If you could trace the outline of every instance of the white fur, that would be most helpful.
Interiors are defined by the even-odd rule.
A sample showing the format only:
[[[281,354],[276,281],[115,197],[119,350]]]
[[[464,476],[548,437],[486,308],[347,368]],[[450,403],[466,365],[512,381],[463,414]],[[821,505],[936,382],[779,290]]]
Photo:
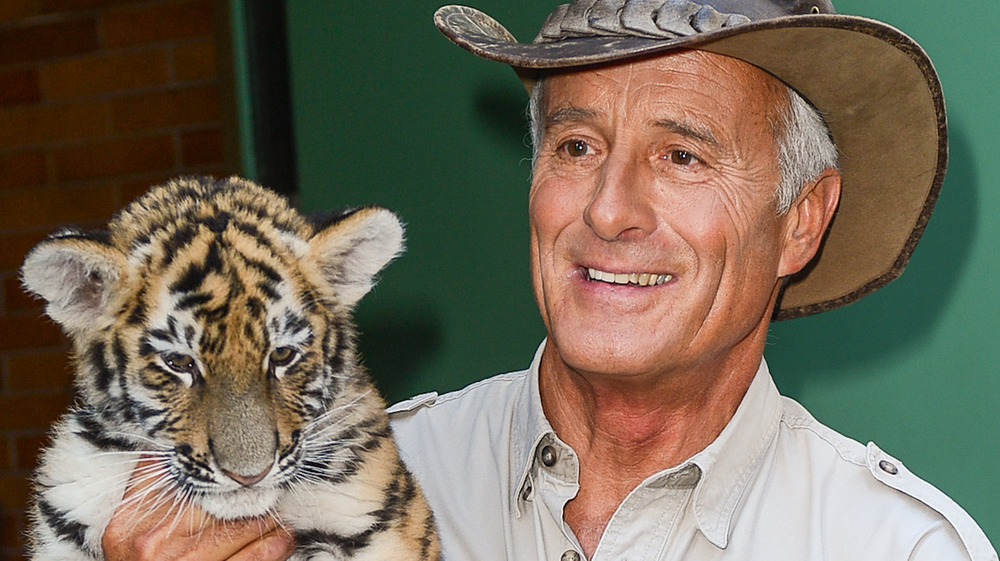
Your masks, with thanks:
[[[64,421],[57,426],[52,446],[44,452],[35,480],[43,490],[41,494],[56,509],[69,512],[73,518],[84,522],[88,527],[85,540],[88,547],[100,552],[103,533],[114,512],[120,504],[127,484],[138,459],[138,454],[96,453],[91,445],[73,432],[78,427],[71,421]],[[37,541],[42,547],[36,553],[36,559],[90,560],[70,544],[62,541],[53,535],[41,535]],[[38,529],[48,534],[50,529],[44,524],[38,524]]]
[[[72,333],[94,329],[98,324],[118,282],[124,273],[122,265],[124,257],[119,258],[111,248],[90,240],[54,238],[41,243],[28,254],[22,269],[22,281],[27,288],[47,301],[46,313]]]
[[[328,281],[334,285],[339,301],[350,308],[374,287],[376,274],[402,252],[404,243],[403,226],[395,214],[385,209],[372,207],[361,210],[332,227],[316,235],[310,242],[313,258],[317,260],[328,274]]]

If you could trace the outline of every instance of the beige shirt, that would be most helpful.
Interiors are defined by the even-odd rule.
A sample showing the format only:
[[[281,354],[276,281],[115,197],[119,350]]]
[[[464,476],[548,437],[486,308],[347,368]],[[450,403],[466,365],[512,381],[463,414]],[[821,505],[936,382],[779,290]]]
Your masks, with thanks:
[[[680,465],[650,476],[627,496],[605,530],[591,561],[699,560],[800,560],[887,561],[997,560],[997,554],[982,531],[958,505],[872,444],[864,446],[820,424],[800,404],[779,395],[764,362],[732,420],[712,444]],[[529,370],[497,376],[445,395],[425,394],[389,409],[403,457],[421,483],[438,518],[446,560],[578,561],[584,559],[578,541],[562,518],[564,506],[578,491],[578,463],[574,451],[558,439],[543,413],[538,388],[539,350]]]

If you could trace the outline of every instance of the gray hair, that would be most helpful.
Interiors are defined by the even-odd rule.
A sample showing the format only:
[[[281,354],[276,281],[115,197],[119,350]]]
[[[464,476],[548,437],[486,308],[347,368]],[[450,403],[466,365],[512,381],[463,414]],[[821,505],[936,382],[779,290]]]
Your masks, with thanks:
[[[788,102],[779,110],[778,121],[775,125],[775,134],[778,147],[778,163],[780,178],[775,194],[776,213],[783,215],[790,209],[806,183],[815,179],[826,169],[839,169],[838,153],[827,124],[817,109],[791,88],[786,86]],[[537,159],[544,132],[544,78],[540,78],[532,88],[528,110],[533,164]]]
[[[825,169],[839,169],[838,152],[827,124],[817,109],[792,88],[788,87],[788,102],[780,112],[778,127],[778,164],[781,177],[776,195],[776,207],[779,215],[785,214],[796,200],[805,184],[816,179]]]

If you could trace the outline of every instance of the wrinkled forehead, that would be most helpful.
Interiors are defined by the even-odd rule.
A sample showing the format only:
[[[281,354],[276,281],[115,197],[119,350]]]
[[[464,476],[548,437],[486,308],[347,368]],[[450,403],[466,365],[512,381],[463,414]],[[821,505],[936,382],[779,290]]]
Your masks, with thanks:
[[[747,129],[759,128],[771,135],[780,113],[788,102],[788,87],[766,72],[739,59],[699,50],[678,50],[652,57],[633,59],[618,63],[550,73],[542,81],[544,91],[539,93],[543,117],[568,106],[593,108],[601,111],[640,114],[645,110],[660,110],[680,114],[700,115],[712,121],[714,126],[734,129],[730,134],[747,134]]]

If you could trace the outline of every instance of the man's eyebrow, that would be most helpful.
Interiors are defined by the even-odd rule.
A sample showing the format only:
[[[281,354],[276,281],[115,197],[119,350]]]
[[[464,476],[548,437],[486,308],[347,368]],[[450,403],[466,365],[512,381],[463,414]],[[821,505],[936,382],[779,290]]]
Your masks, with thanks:
[[[570,106],[559,109],[547,115],[545,121],[546,128],[556,125],[579,122],[592,119],[598,115],[597,111],[583,108]]]
[[[707,127],[700,127],[689,123],[685,123],[667,119],[653,121],[653,125],[673,133],[696,140],[709,145],[716,150],[723,150],[724,146]]]

